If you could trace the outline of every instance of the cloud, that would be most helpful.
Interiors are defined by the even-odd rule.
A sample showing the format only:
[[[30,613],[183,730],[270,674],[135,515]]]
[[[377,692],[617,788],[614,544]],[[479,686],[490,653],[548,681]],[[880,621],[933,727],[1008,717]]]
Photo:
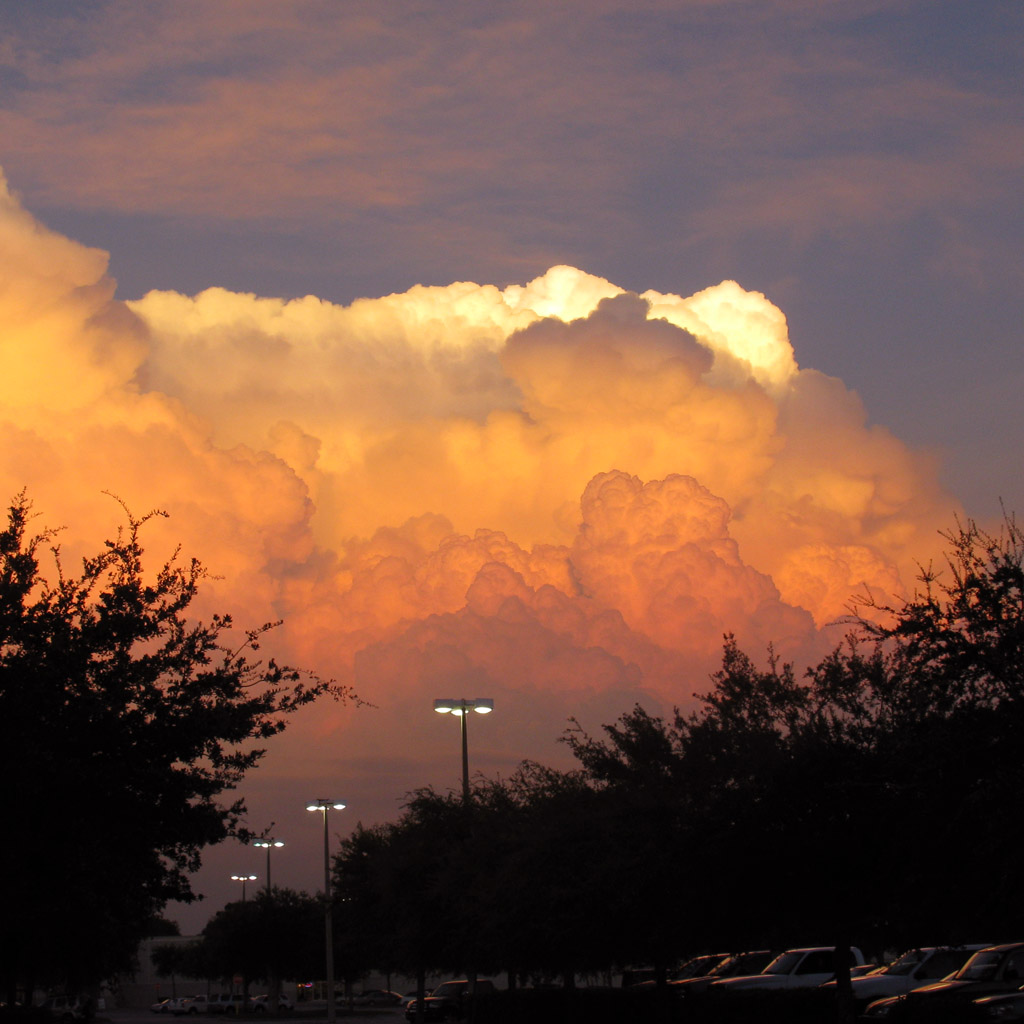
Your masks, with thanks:
[[[61,541],[69,558],[95,550],[121,519],[114,492],[139,516],[157,506],[171,513],[144,534],[155,558],[180,543],[214,572],[199,610],[230,610],[245,625],[284,617],[272,653],[353,683],[375,710],[321,706],[303,713],[250,788],[258,807],[284,788],[342,775],[365,802],[363,820],[390,813],[402,791],[446,776],[435,733],[423,731],[423,710],[444,693],[495,696],[502,713],[480,728],[475,766],[503,772],[523,758],[565,759],[553,743],[573,714],[595,729],[639,700],[655,709],[689,705],[718,663],[723,632],[758,656],[769,643],[800,663],[821,655],[836,638],[829,625],[857,589],[888,596],[905,585],[955,507],[938,485],[935,466],[866,418],[861,402],[839,381],[797,364],[783,313],[763,296],[728,280],[689,296],[630,291],[573,267],[557,266],[533,281],[502,287],[462,282],[337,305],[311,296],[290,301],[210,289],[193,296],[156,291],[131,304],[117,301],[104,254],[45,229],[5,187],[0,196],[0,341],[6,373],[0,385],[0,489],[11,496],[26,487],[46,525],[67,525]],[[380,793],[381,778],[401,791]]]
[[[972,75],[970,87],[942,62],[899,53],[883,28],[851,30],[849,13],[839,4],[648,3],[640,14],[619,4],[525,4],[509,10],[413,5],[399,12],[358,4],[299,11],[259,0],[244,5],[245,32],[237,31],[240,5],[178,4],[104,5],[85,14],[65,3],[41,24],[28,16],[15,21],[5,55],[13,75],[0,119],[8,164],[38,203],[229,222],[241,218],[316,225],[324,218],[362,230],[366,210],[377,212],[372,229],[386,233],[395,217],[425,261],[439,236],[504,242],[510,263],[530,248],[540,255],[569,258],[583,222],[622,244],[621,202],[653,191],[660,201],[639,204],[666,236],[702,245],[761,231],[805,240],[837,222],[882,224],[930,212],[937,216],[1000,200],[1019,163],[1019,116],[994,77]],[[466,252],[491,253],[493,246],[466,244]]]

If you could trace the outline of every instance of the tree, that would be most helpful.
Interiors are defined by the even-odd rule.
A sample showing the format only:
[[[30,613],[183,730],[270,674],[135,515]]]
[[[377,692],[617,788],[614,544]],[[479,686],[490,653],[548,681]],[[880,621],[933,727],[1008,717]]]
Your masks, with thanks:
[[[873,644],[873,661],[883,666],[869,692],[883,710],[875,719],[878,751],[885,758],[890,814],[888,829],[895,839],[890,864],[917,860],[920,881],[945,890],[942,900],[915,907],[916,920],[951,930],[955,936],[1008,933],[1016,923],[1003,895],[1014,888],[1018,867],[1015,852],[1024,836],[1016,809],[1024,784],[1024,533],[1012,515],[1006,515],[1000,530],[992,535],[969,520],[943,535],[948,543],[944,569],[922,567],[917,591],[905,602],[885,605],[868,600],[855,609],[861,642]],[[856,675],[847,658],[834,667],[837,677]],[[949,863],[955,863],[962,884],[949,886]]]
[[[309,894],[275,886],[269,894],[262,888],[252,900],[230,903],[206,924],[199,946],[200,957],[210,977],[229,977],[239,974],[251,981],[259,979],[268,982],[272,987],[270,1011],[275,1009],[281,979],[315,976],[322,965],[322,941],[319,934],[323,914],[321,902]]]
[[[411,795],[399,821],[366,829],[359,823],[351,836],[344,840],[334,862],[332,889],[338,912],[335,918],[341,933],[337,951],[343,956],[359,955],[358,967],[370,968],[367,958],[375,960],[374,966],[417,974],[427,970],[457,970],[466,968],[466,898],[473,885],[472,862],[465,845],[465,808],[455,796],[444,797],[427,788]]]
[[[74,575],[65,570],[53,531],[30,535],[31,506],[23,493],[10,504],[7,526],[0,534],[0,747],[5,782],[0,810],[10,836],[0,852],[2,899],[0,973],[9,995],[17,984],[60,983],[77,989],[126,966],[152,918],[170,900],[193,900],[188,874],[198,868],[203,848],[239,831],[244,802],[222,800],[260,760],[268,740],[284,728],[288,714],[326,693],[341,701],[354,698],[346,688],[278,663],[253,658],[270,624],[248,632],[232,647],[230,616],[217,614],[205,623],[187,615],[206,573],[199,561],[173,558],[151,575],[144,570],[140,533],[153,514],[137,520],[125,509],[127,525]],[[54,572],[49,580],[39,565],[46,546],[53,548]]]

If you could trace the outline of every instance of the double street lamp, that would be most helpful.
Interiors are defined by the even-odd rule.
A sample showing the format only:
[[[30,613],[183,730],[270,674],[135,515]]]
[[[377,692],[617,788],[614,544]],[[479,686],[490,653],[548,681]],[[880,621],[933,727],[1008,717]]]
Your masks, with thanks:
[[[243,875],[233,874],[231,877],[232,881],[242,882],[242,902],[246,902],[246,883],[249,881],[255,881],[258,877],[254,874]]]
[[[269,898],[271,892],[271,849],[283,847],[285,843],[273,837],[264,837],[254,841],[253,845],[257,847],[266,849],[266,892]]]
[[[323,821],[324,855],[325,938],[327,1005],[327,1018],[330,1024],[334,1024],[336,1017],[334,990],[333,924],[330,877],[330,859],[328,818],[330,810],[340,810],[346,808],[344,803],[324,798],[320,798],[307,805],[307,810],[313,812],[318,811],[322,813]]]
[[[463,801],[468,805],[470,801],[469,771],[468,762],[467,716],[470,710],[480,714],[486,714],[493,711],[494,703],[493,698],[455,698],[434,699],[433,706],[435,712],[454,715],[460,719],[461,727]]]

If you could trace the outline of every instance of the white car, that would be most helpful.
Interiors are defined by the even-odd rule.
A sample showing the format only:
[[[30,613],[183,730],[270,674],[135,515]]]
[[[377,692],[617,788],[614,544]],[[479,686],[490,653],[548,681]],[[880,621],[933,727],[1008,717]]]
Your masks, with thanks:
[[[924,947],[908,951],[889,964],[861,977],[852,978],[851,983],[855,1001],[862,1004],[884,998],[901,995],[915,988],[937,981],[958,970],[975,951],[989,947],[987,943],[955,946]],[[822,987],[835,987],[835,981],[829,981]]]
[[[835,973],[834,964],[835,946],[791,949],[781,954],[768,964],[760,974],[728,978],[712,983],[708,990],[709,994],[721,995],[773,990],[817,987],[833,978]],[[866,961],[858,948],[850,947],[854,964],[862,964]]]

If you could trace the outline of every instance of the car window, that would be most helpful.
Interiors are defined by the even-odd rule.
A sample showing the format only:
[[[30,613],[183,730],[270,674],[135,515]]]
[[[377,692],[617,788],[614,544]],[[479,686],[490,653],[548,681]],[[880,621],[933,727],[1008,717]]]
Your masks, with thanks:
[[[1011,955],[1007,962],[1004,972],[1004,978],[1008,980],[1019,980],[1024,978],[1024,950],[1020,950]]]
[[[763,973],[784,974],[789,974],[800,961],[803,954],[796,952],[788,952],[782,954],[776,958],[764,969]]]
[[[465,983],[451,982],[447,982],[437,987],[431,994],[435,996],[457,995],[462,989]]]
[[[988,980],[994,977],[998,969],[1002,956],[998,951],[990,950],[983,950],[978,952],[959,970],[955,976],[957,980],[977,981],[982,980]]]
[[[921,963],[922,957],[922,953],[918,950],[911,950],[903,954],[883,969],[881,973],[899,976],[904,976],[909,974]],[[954,968],[950,967],[943,973],[947,973]]]
[[[834,958],[831,950],[809,952],[797,969],[795,973],[800,975],[824,973],[832,973],[834,969]]]
[[[962,950],[939,950],[924,963],[918,976],[922,978],[937,979],[943,978],[950,973],[959,969],[964,963],[969,953]]]

